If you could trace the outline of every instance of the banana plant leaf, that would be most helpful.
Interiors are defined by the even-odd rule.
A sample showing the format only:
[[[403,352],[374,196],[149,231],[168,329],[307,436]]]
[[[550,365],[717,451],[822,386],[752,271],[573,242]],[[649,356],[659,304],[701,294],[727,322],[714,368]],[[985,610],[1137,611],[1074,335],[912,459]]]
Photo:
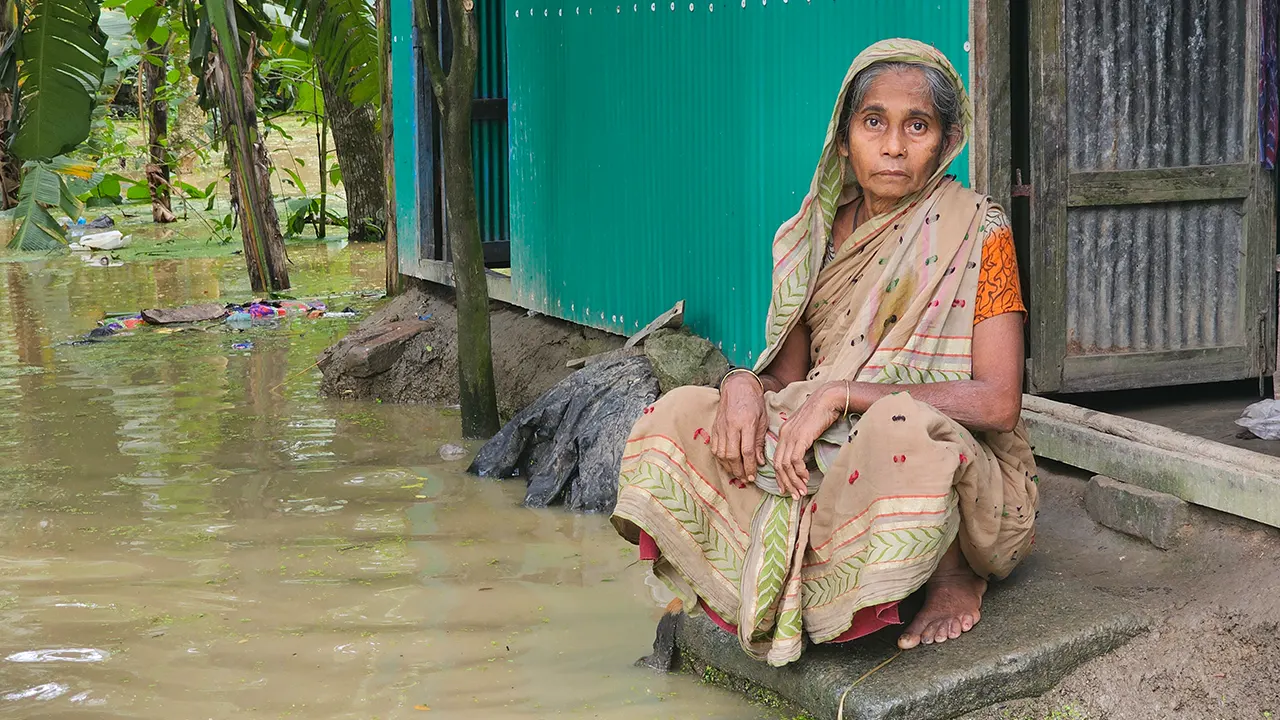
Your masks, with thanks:
[[[99,27],[99,4],[94,0],[34,0],[31,6],[31,17],[19,40],[18,84],[22,91],[18,125],[11,148],[14,155],[27,160],[45,159],[69,152],[88,137],[95,95],[102,82],[107,61],[106,36]]]
[[[64,230],[48,211],[48,207],[59,207],[72,219],[78,218],[81,210],[78,202],[64,184],[60,175],[45,165],[36,163],[28,169],[19,190],[19,201],[14,210],[14,220],[20,224],[8,246],[11,249],[26,251],[46,251],[64,247],[67,242]]]

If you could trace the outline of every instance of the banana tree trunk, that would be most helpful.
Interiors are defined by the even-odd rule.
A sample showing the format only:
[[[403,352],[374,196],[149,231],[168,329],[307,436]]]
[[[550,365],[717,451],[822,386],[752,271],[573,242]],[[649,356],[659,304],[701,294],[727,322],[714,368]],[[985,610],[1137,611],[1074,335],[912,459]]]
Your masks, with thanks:
[[[215,49],[208,64],[208,84],[215,94],[231,162],[231,195],[241,229],[246,263],[253,291],[262,292],[283,290],[290,287],[285,249],[277,212],[271,196],[268,154],[259,134],[252,66],[244,62],[244,71],[238,82],[233,82],[225,52],[238,52],[233,41],[227,49],[215,31],[213,39]],[[251,47],[248,57],[252,57],[256,49]]]
[[[164,92],[169,56],[168,43],[160,44],[148,39],[146,46],[148,55],[158,62],[143,62],[144,74],[143,102],[149,139],[149,161],[146,167],[146,174],[152,202],[153,221],[157,223],[168,223],[176,220],[171,203],[171,189],[170,166],[168,156],[168,125],[169,121],[168,100]]]
[[[21,161],[9,151],[8,144],[2,138],[9,137],[10,127],[9,120],[12,116],[12,95],[7,92],[0,92],[0,209],[5,210],[11,209],[17,204],[19,187],[21,180]]]

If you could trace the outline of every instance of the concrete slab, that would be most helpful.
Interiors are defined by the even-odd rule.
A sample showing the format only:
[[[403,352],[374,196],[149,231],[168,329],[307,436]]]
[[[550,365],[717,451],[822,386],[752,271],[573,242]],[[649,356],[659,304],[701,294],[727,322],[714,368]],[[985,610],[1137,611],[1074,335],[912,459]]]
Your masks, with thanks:
[[[960,640],[906,652],[852,689],[844,699],[843,718],[850,720],[946,720],[996,703],[1045,693],[1080,663],[1118,647],[1147,627],[1147,619],[1129,602],[1088,588],[1060,581],[1043,570],[993,586],[984,603],[982,622]],[[842,695],[857,679],[897,653],[894,628],[845,646],[809,646],[800,661],[779,669],[750,659],[740,649],[735,638],[720,630],[705,617],[684,618],[677,636],[682,655],[696,666],[704,664],[729,675],[728,685],[739,679],[772,692],[819,720],[837,720]]]
[[[1085,501],[1087,513],[1099,524],[1117,531],[1146,540],[1161,549],[1169,549],[1174,543],[1179,532],[1188,522],[1188,504],[1176,497],[1098,475],[1093,477],[1086,490]]]

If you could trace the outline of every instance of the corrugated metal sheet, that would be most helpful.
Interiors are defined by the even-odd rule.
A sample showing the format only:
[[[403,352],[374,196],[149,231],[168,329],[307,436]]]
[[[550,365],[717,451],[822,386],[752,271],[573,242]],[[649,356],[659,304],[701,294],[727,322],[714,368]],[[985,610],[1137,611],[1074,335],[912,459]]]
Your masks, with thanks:
[[[1241,59],[1245,42],[1245,2],[1241,0],[1178,0],[1160,3],[1143,0],[1066,0],[1070,157],[1069,166],[1072,171],[1163,167],[1243,162],[1244,68]]]
[[[1240,289],[1243,263],[1241,202],[1235,201],[1072,209],[1068,214],[1068,354],[1075,355],[1201,348],[1245,343],[1240,314]]]
[[[475,120],[472,133],[473,163],[481,237],[485,242],[504,241],[509,237],[508,218],[508,165],[507,124],[505,119]],[[499,99],[507,96],[505,23],[504,19],[506,0],[477,0],[476,8],[479,42],[477,73],[474,97],[481,99]]]
[[[1245,1],[1187,0],[1155,3],[1136,0],[1066,0],[1070,171],[1143,169],[1238,162],[1246,160],[1244,83]],[[1245,343],[1240,303],[1244,244],[1240,201],[1074,208],[1068,212],[1068,355],[1087,355],[1215,347]]]
[[[747,363],[761,347],[769,287],[770,243],[777,226],[795,212],[809,184],[837,90],[850,61],[865,46],[884,37],[911,36],[937,45],[967,76],[968,2],[901,0],[848,1],[764,0],[544,4],[511,0],[507,15],[511,150],[511,216],[513,283],[519,301],[544,313],[624,333],[633,332],[682,298],[687,301],[687,321],[698,332],[722,344],[732,361]],[[952,167],[963,179],[968,177],[967,157]]]

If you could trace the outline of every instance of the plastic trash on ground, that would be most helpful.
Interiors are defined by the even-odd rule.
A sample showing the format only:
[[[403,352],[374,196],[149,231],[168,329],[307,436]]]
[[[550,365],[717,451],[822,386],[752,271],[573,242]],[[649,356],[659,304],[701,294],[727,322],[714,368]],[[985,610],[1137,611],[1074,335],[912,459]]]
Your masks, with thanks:
[[[252,325],[253,317],[250,313],[242,311],[237,311],[229,314],[225,321],[226,325],[234,330],[243,331],[250,329]]]
[[[83,248],[98,250],[115,250],[128,246],[132,236],[124,236],[118,229],[99,233],[87,234],[81,237],[78,244]]]
[[[1237,420],[1236,424],[1248,430],[1260,439],[1269,440],[1280,440],[1280,400],[1268,399],[1248,406],[1244,411],[1242,418]]]

